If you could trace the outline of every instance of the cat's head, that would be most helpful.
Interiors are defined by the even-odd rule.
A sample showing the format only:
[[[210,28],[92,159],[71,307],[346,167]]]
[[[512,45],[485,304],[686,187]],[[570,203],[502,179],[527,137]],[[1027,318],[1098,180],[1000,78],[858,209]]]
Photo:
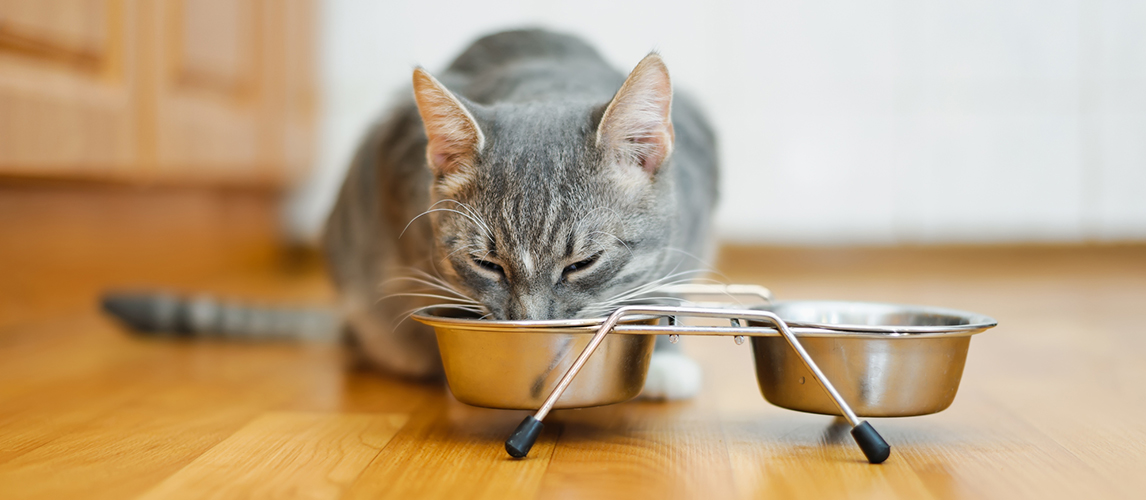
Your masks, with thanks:
[[[433,225],[436,269],[460,291],[485,305],[493,319],[550,319],[603,315],[639,286],[663,276],[673,230],[674,189],[668,172],[674,137],[671,117],[672,89],[667,69],[659,56],[652,53],[639,63],[612,99],[606,102],[572,102],[560,99],[526,103],[478,105],[457,96],[421,68],[413,73],[415,96],[427,136],[427,165],[433,174],[431,218]]]

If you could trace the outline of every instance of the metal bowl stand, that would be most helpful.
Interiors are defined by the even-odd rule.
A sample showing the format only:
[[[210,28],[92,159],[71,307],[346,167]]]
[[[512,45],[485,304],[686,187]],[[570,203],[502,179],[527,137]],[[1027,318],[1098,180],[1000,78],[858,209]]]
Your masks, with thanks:
[[[512,457],[521,458],[526,456],[543,429],[542,421],[607,334],[612,333],[651,335],[694,335],[743,337],[754,336],[775,336],[777,331],[797,354],[852,427],[851,434],[870,463],[879,464],[890,456],[890,446],[867,421],[860,420],[802,346],[785,321],[773,313],[761,310],[670,306],[625,306],[616,310],[606,319],[542,405],[535,414],[527,416],[505,443],[506,450]],[[730,320],[730,327],[708,327],[680,326],[677,320],[681,317],[718,318]],[[619,325],[620,320],[633,315],[650,315],[670,318],[670,325]],[[757,295],[770,302],[771,296],[765,288],[748,286],[743,289],[721,288],[721,293]],[[692,288],[678,287],[675,291],[682,293],[712,294],[712,287],[701,286]],[[749,320],[772,325],[776,328],[741,326],[741,320]]]

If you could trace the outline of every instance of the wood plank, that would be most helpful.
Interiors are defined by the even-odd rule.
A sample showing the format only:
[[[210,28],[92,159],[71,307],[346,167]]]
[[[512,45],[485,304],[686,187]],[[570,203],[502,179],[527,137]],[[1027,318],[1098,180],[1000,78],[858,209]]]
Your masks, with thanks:
[[[526,459],[516,460],[509,457],[504,450],[504,441],[525,416],[524,412],[501,411],[470,407],[448,397],[442,396],[431,401],[411,417],[411,421],[360,477],[346,495],[348,499],[405,498],[456,498],[460,496],[477,499],[534,498],[555,447],[558,429],[548,425]]]
[[[302,350],[290,345],[256,346],[206,342],[196,346],[192,355],[177,342],[151,341],[125,336],[117,342],[113,337],[104,341],[110,344],[135,345],[129,351],[148,354],[134,357],[114,356],[110,351],[85,364],[83,368],[52,375],[38,375],[46,380],[23,384],[9,379],[2,386],[25,385],[19,396],[0,401],[0,489],[19,498],[132,498],[160,482],[267,410],[283,406],[309,394],[329,394],[341,386],[341,378],[322,377],[322,370],[297,371],[294,367],[315,355],[308,352],[320,347],[319,355],[337,361],[338,353],[333,346],[317,346]],[[64,360],[76,357],[68,350],[89,351],[88,345],[58,346]],[[61,470],[69,471],[67,481],[53,480]],[[249,363],[253,347],[262,363]],[[213,362],[202,365],[204,355]]]
[[[834,298],[948,305],[995,315],[1002,326],[974,339],[959,395],[952,407],[937,415],[907,419],[879,419],[873,423],[893,445],[893,457],[877,469],[858,462],[849,473],[847,460],[861,458],[846,434],[832,437],[830,418],[795,414],[767,406],[761,399],[746,403],[741,396],[751,390],[752,362],[723,343],[709,343],[692,350],[724,383],[713,389],[719,397],[740,493],[744,496],[824,497],[846,492],[857,497],[916,498],[1135,498],[1146,483],[1136,471],[1146,470],[1146,425],[1128,416],[1127,405],[1143,401],[1132,380],[1143,382],[1141,328],[1133,325],[1127,312],[1146,299],[1146,255],[1140,245],[1090,248],[953,248],[870,250],[773,249],[769,250],[729,249],[724,253],[740,280],[768,283],[779,298]],[[793,459],[798,448],[823,455]]]
[[[187,387],[163,391],[166,398],[136,398],[112,407],[105,407],[102,413],[84,415],[83,410],[100,407],[87,404],[72,412],[58,413],[72,422],[55,422],[51,425],[36,425],[27,418],[5,428],[13,428],[17,440],[30,430],[49,429],[56,432],[42,436],[43,441],[38,443],[25,440],[25,449],[0,465],[0,487],[15,498],[126,498],[136,496],[164,480],[261,413],[262,399],[255,397],[244,403],[217,389]],[[178,399],[219,401],[221,407],[213,408],[202,405],[189,405]],[[60,471],[67,471],[66,477],[61,477]]]
[[[731,498],[733,478],[721,423],[714,411],[711,393],[702,393],[696,400],[670,403],[638,401],[591,409],[557,411],[550,418],[553,424],[562,426],[562,434],[540,491],[540,497],[602,498]]]
[[[1146,331],[1137,316],[1146,297],[1145,245],[1095,248],[935,249],[873,251],[757,249],[721,264],[732,280],[769,284],[780,298],[847,298],[947,305],[995,315],[1002,325],[974,339],[954,406],[936,415],[872,422],[894,447],[891,459],[879,467],[866,464],[844,428],[825,416],[800,414],[771,406],[759,395],[749,346],[724,338],[684,338],[682,347],[705,368],[706,385],[697,400],[674,403],[632,402],[593,409],[556,411],[546,422],[546,432],[527,460],[509,460],[501,444],[525,413],[472,408],[455,401],[441,381],[413,382],[351,367],[340,346],[158,341],[130,336],[76,298],[109,272],[76,266],[41,274],[50,280],[31,296],[12,290],[13,280],[0,282],[0,289],[42,312],[0,326],[0,496],[7,498],[127,498],[150,492],[154,498],[202,483],[195,496],[304,495],[289,482],[296,477],[327,498],[559,497],[646,498],[684,497],[741,498],[1138,498],[1146,485],[1146,422],[1137,416],[1146,406]],[[174,286],[194,286],[272,300],[329,300],[330,290],[315,269],[300,276],[241,266],[207,279],[177,270],[161,275]],[[340,430],[393,415],[409,416],[405,424],[393,423],[389,441],[367,447]],[[312,415],[312,423],[256,425],[262,417]],[[28,266],[61,263],[49,247],[38,261],[34,252],[19,250]],[[97,242],[93,253],[113,259],[118,252]],[[140,264],[158,273],[163,260],[155,255]],[[355,449],[345,461],[321,451]],[[24,287],[37,273],[15,270]],[[58,236],[44,242],[96,241]],[[148,248],[127,249],[123,255],[138,256]],[[21,235],[41,234],[26,226]]]
[[[407,415],[329,414],[278,412],[263,415],[140,498],[150,499],[203,498],[340,498],[345,490],[406,422]]]

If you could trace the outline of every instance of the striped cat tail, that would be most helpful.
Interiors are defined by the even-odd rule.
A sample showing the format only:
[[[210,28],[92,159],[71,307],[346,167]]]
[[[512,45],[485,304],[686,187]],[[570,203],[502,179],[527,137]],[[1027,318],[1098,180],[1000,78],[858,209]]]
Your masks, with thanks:
[[[228,301],[221,301],[209,295],[185,297],[165,292],[107,292],[101,298],[102,309],[138,333],[160,336],[249,340],[284,340],[329,341],[337,338],[340,324],[338,316],[332,310],[257,306]]]

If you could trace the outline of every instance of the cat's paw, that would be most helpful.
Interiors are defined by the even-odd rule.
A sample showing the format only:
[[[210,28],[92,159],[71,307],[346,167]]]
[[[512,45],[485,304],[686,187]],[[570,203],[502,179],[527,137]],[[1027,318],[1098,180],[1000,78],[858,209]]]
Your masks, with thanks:
[[[640,398],[654,400],[673,400],[688,399],[697,395],[701,388],[702,374],[701,368],[694,360],[679,352],[654,352],[651,359],[647,379]]]

